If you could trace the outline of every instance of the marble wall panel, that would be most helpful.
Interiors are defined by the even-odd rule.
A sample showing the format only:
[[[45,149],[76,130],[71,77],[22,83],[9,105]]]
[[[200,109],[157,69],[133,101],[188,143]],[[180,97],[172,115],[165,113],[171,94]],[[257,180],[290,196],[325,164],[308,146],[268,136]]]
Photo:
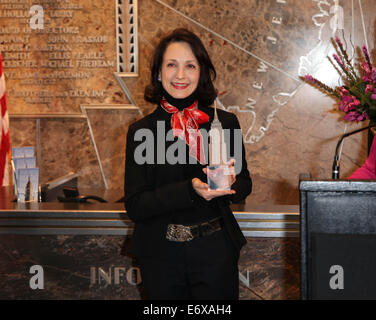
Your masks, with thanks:
[[[80,175],[78,180],[79,188],[86,188],[101,189],[105,188],[104,178],[110,190],[123,188],[124,178],[125,148],[125,138],[129,124],[141,116],[138,109],[104,109],[87,109],[87,118],[70,119],[62,118],[48,118],[40,119],[40,131],[39,135],[40,143],[39,157],[40,179],[41,183],[45,183],[73,172]],[[11,140],[12,146],[34,146],[37,150],[38,138],[35,119],[19,119],[14,118],[11,122]],[[92,135],[89,129],[88,122],[90,120]],[[104,179],[99,163],[102,164]],[[97,148],[98,154],[96,152],[95,147]]]
[[[10,135],[11,139],[11,146],[32,146],[36,147],[36,124],[35,120],[26,119],[18,118],[10,118],[10,131],[12,134]]]
[[[41,166],[44,172],[43,176],[46,182],[65,175],[71,172],[76,172],[80,174],[79,180],[84,183],[88,183],[95,187],[103,187],[103,183],[97,161],[92,144],[87,124],[85,119],[73,120],[63,120],[55,119],[53,120],[43,120],[41,124],[41,129],[42,161]],[[46,139],[49,143],[45,143]]]
[[[341,114],[331,112],[336,106],[334,101],[315,89],[301,82],[299,76],[308,72],[312,73],[330,85],[337,85],[339,76],[326,58],[334,52],[330,43],[330,36],[345,34],[347,46],[351,49],[349,36],[355,47],[364,44],[363,20],[368,26],[366,32],[369,45],[373,45],[373,32],[369,32],[374,4],[368,1],[362,2],[362,9],[355,1],[338,1],[339,7],[335,7],[335,2],[299,1],[230,1],[185,1],[161,0],[152,2],[139,1],[140,19],[140,46],[149,52],[151,47],[161,35],[176,27],[186,27],[199,34],[211,56],[218,73],[216,83],[222,108],[237,114],[243,128],[248,164],[254,180],[254,192],[246,201],[255,203],[266,202],[290,204],[299,202],[298,177],[300,172],[310,172],[316,178],[330,178],[333,155],[338,138],[346,130],[355,129],[364,124],[349,124],[347,128]],[[365,160],[366,134],[360,134],[347,139],[343,149],[341,168],[341,177],[347,176]],[[151,108],[142,105],[142,109],[148,112]]]
[[[87,114],[90,121],[93,132],[94,139],[97,143],[98,152],[103,168],[104,173],[109,189],[123,189],[124,182],[125,156],[125,140],[129,125],[133,122],[141,117],[139,109],[108,109],[104,108],[99,110],[87,110]],[[91,187],[90,183],[86,183],[85,187]]]
[[[374,50],[376,21],[374,19],[375,3],[371,0],[356,1],[352,0],[327,1],[305,0],[280,1],[272,0],[263,1],[249,0],[224,1],[138,0],[138,26],[139,70],[138,77],[121,78],[143,115],[150,113],[156,107],[143,100],[144,89],[149,81],[149,66],[154,47],[162,36],[178,26],[188,28],[200,36],[210,55],[217,70],[216,86],[221,107],[236,114],[243,130],[248,165],[254,181],[254,192],[246,201],[256,203],[297,204],[299,200],[298,185],[298,175],[302,172],[310,172],[315,178],[330,178],[333,155],[338,138],[342,133],[365,125],[365,123],[345,125],[342,115],[331,111],[336,108],[335,101],[300,80],[299,76],[309,72],[330,86],[339,84],[339,76],[326,57],[333,52],[329,39],[335,35],[345,35],[347,47],[352,58],[362,43],[367,43],[374,58],[376,54]],[[83,173],[79,185],[98,187],[104,186],[100,170],[85,121],[57,122],[47,124],[46,119],[43,131],[52,137],[43,141],[43,157],[42,180],[46,181],[59,174],[69,172],[72,168]],[[93,133],[109,188],[122,190],[123,184],[125,136],[129,124],[141,115],[118,111],[89,110],[88,116],[93,128]],[[101,13],[89,13],[90,7],[87,1],[79,0],[85,10],[81,10],[80,34],[103,33],[114,38],[113,2]],[[346,177],[366,160],[366,133],[345,139],[341,163],[341,177]],[[85,104],[124,105],[131,101],[122,91],[113,74],[114,70],[109,70],[103,73],[99,72],[89,87],[106,89],[110,94],[104,99],[96,101],[78,101]],[[29,120],[11,119],[11,137],[14,144],[32,144],[34,134],[30,126],[26,129],[20,122]],[[113,60],[115,52],[112,42],[97,48]],[[77,101],[65,100],[66,106],[61,106],[60,111],[80,110]],[[68,148],[69,152],[57,151],[57,141],[66,143],[73,140],[75,145]],[[15,103],[9,106],[10,112],[26,112]],[[103,6],[103,1],[97,0],[90,4],[98,8]],[[72,160],[74,152],[78,158],[86,156],[86,160]],[[73,24],[77,21],[64,21]]]

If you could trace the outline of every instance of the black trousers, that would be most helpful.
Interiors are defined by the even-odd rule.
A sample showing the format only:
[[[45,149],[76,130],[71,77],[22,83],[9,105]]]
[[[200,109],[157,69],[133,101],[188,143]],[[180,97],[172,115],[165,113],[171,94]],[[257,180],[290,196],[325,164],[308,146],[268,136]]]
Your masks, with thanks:
[[[238,255],[230,241],[226,236],[223,229],[210,235],[194,239],[192,241],[170,244],[180,246],[179,255],[172,257],[170,261],[163,261],[157,258],[139,258],[142,280],[148,299],[155,300],[159,299],[168,300],[201,300],[205,299],[226,300],[237,300],[239,296]]]

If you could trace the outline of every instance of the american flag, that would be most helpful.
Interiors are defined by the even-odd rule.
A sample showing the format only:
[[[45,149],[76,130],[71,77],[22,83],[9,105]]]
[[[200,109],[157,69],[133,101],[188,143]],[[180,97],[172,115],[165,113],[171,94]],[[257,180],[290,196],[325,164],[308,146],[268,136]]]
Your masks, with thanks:
[[[6,94],[5,79],[3,71],[2,57],[0,52],[0,93],[1,111],[0,128],[1,134],[0,139],[0,186],[5,186],[9,185],[8,162],[8,158],[10,155],[10,145],[9,122],[6,100]]]

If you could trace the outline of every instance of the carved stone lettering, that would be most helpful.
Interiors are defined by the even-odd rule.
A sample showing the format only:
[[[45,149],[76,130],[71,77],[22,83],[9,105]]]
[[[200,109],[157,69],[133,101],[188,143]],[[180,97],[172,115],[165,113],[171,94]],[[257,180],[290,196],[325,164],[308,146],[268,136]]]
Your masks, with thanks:
[[[30,0],[0,0],[0,51],[3,57],[3,65],[7,83],[7,96],[9,105],[17,106],[17,113],[47,113],[78,112],[81,104],[86,103],[101,103],[112,102],[117,88],[107,85],[116,70],[116,39],[115,14],[109,15],[115,12],[113,1],[106,10],[98,10],[103,4],[101,0],[84,1],[80,0],[33,0],[31,4]],[[33,15],[30,11],[31,5],[43,9],[43,25],[38,28],[31,28],[30,23]]]

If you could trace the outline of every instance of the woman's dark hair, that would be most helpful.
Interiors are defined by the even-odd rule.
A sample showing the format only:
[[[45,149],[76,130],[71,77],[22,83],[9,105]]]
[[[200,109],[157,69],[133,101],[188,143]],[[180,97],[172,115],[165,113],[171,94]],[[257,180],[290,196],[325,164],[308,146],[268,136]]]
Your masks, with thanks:
[[[175,42],[185,42],[189,44],[200,66],[200,76],[197,91],[197,95],[198,99],[203,105],[207,106],[212,104],[217,96],[217,92],[212,81],[214,81],[216,77],[216,71],[204,46],[199,38],[195,34],[188,30],[183,28],[179,28],[174,30],[168,35],[161,40],[155,50],[151,66],[151,82],[145,89],[144,97],[146,101],[154,103],[159,103],[163,95],[163,89],[161,81],[158,81],[158,76],[161,70],[164,54],[169,44]]]

